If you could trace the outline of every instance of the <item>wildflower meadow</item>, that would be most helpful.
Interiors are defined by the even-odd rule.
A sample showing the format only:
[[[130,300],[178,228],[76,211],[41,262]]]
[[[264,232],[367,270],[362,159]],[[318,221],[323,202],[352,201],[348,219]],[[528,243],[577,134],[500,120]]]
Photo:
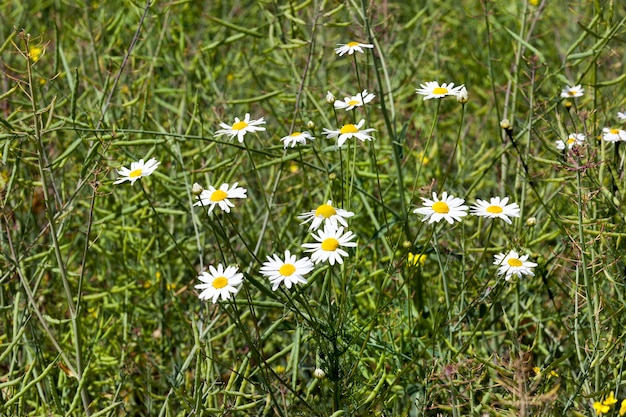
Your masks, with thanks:
[[[325,1],[27,1],[0,0],[0,416],[626,416],[626,148],[626,2],[602,0]]]

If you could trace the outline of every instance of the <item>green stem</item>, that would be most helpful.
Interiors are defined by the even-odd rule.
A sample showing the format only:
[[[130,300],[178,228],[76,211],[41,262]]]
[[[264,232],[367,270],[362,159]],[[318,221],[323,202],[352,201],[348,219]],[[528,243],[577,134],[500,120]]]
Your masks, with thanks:
[[[598,293],[596,288],[591,288],[591,282],[587,263],[586,246],[583,228],[583,211],[581,169],[576,170],[577,188],[577,203],[578,225],[578,234],[580,249],[580,255],[582,266],[586,297],[586,310],[589,322],[589,327],[591,335],[592,346],[598,346],[598,341],[597,337],[599,330],[599,319],[596,306],[598,305],[597,295]],[[598,361],[594,361],[595,373],[595,381],[594,390],[600,389],[600,370]]]
[[[29,54],[29,35],[25,35],[24,39],[25,41],[29,96],[33,115],[33,121],[38,162],[37,164],[41,180],[46,212],[50,229],[50,234],[60,275],[64,290],[72,326],[72,332],[75,352],[76,370],[77,381],[81,381],[83,372],[82,355],[82,342],[80,332],[79,319],[68,280],[66,267],[61,253],[55,216],[54,202],[51,197],[49,191],[52,184],[49,183],[46,171],[50,171],[50,179],[54,184],[51,168],[43,168],[49,167],[42,138],[41,127],[39,121],[39,113],[35,91],[33,87],[32,70],[31,60]],[[89,416],[91,412],[89,408],[90,401],[88,395],[87,389],[84,384],[81,393],[81,397],[85,413]]]
[[[402,215],[404,232],[407,240],[411,240],[410,228],[408,222],[408,215],[407,206],[405,200],[405,191],[403,174],[402,169],[402,143],[400,143],[395,128],[395,114],[391,84],[387,73],[381,48],[378,47],[378,43],[366,17],[367,5],[365,0],[361,0],[361,10],[363,14],[364,22],[369,41],[377,47],[375,49],[378,53],[378,58],[374,53],[372,60],[378,88],[377,92],[380,98],[380,107],[385,123],[388,135],[391,140],[391,145],[394,164],[396,172],[396,181],[398,193],[398,201],[400,205]],[[383,87],[383,81],[381,75],[382,71],[385,77],[386,93]],[[387,108],[387,102],[384,98],[389,96],[389,111]]]
[[[439,194],[443,191],[446,181],[452,169],[452,161],[455,157],[456,152],[460,142],[460,138],[463,126],[464,117],[465,111],[465,104],[462,105],[461,119],[460,121],[454,148],[452,153],[449,158],[448,161],[446,172],[441,182],[439,189]],[[464,158],[459,158],[462,160]]]
[[[451,321],[451,311],[450,298],[448,286],[447,279],[445,272],[444,267],[441,261],[441,255],[438,244],[437,226],[433,224],[433,245],[435,250],[440,271],[442,279],[442,283],[443,287],[446,306],[448,316],[448,320]]]

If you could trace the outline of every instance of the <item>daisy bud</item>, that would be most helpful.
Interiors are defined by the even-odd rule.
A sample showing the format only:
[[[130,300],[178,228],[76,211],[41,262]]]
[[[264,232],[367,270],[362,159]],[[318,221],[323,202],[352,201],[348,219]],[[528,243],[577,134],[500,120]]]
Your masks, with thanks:
[[[326,101],[330,104],[334,104],[335,100],[335,96],[329,91],[328,90],[326,97]]]
[[[412,244],[410,241],[404,241],[402,244],[403,247],[408,249],[409,248],[413,245]]]
[[[503,119],[500,123],[501,128],[505,131],[509,139],[513,140],[513,128],[509,120],[507,119]]]
[[[570,109],[572,106],[572,102],[570,101],[566,101],[565,100],[564,105],[567,109]]]
[[[200,184],[196,183],[194,183],[192,187],[192,194],[196,195],[200,195],[204,190],[204,189]]]
[[[313,129],[315,128],[315,123],[311,120],[310,119],[307,123],[307,128],[312,130]]]
[[[335,173],[333,173],[329,174],[329,177],[328,177],[330,181],[332,181],[336,180],[337,177]]]
[[[526,224],[528,227],[532,227],[536,225],[537,223],[537,218],[535,217],[530,217],[526,220]]]
[[[467,89],[463,86],[462,88],[457,95],[457,101],[462,104],[464,104],[468,102],[468,94]]]
[[[316,379],[320,379],[320,380],[325,378],[325,373],[322,369],[318,368],[317,367],[314,371],[314,376]]]

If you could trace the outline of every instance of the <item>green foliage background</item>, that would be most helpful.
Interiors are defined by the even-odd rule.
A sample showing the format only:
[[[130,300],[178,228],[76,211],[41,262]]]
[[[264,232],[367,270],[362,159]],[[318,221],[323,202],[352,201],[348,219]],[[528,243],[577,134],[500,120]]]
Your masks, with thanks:
[[[0,413],[7,415],[423,415],[595,415],[592,405],[610,393],[623,399],[624,317],[624,156],[622,147],[598,140],[603,127],[620,126],[615,113],[624,109],[624,4],[610,1],[464,1],[460,2],[252,1],[99,2],[0,1],[0,182],[2,213],[0,273]],[[257,270],[268,254],[299,250],[311,237],[295,216],[331,199],[357,214],[349,222],[360,244],[341,267],[316,269],[306,286],[274,293]],[[522,207],[522,217],[510,225],[469,217],[459,224],[426,225],[411,211],[433,192],[443,189],[468,201],[506,195]],[[238,265],[247,279],[235,303],[208,304],[197,300],[197,272],[219,262]],[[192,183],[205,185],[240,182],[249,195],[227,215],[192,207]],[[539,264],[534,276],[508,282],[497,277],[492,255],[516,248]],[[320,132],[354,119],[377,129],[373,143],[353,143],[340,153]],[[246,113],[267,120],[267,130],[241,143],[214,136],[220,122],[229,124]],[[431,80],[466,85],[471,100],[463,107],[453,99],[423,101],[414,89]],[[113,185],[117,168],[151,156],[162,162],[155,174],[134,184]],[[373,103],[352,114],[335,112],[325,99],[327,90],[342,98],[366,88],[377,95]],[[279,138],[307,128],[317,134],[313,146],[284,150]],[[586,133],[589,143],[577,152],[560,153],[553,143],[573,132]],[[374,44],[376,48],[354,56],[336,57],[335,46],[355,40]],[[579,83],[586,94],[564,106],[560,89]],[[423,268],[406,264],[408,252],[429,255]],[[504,117],[514,125],[511,138],[499,126]],[[313,378],[316,367],[325,371],[325,379]],[[44,51],[36,60],[32,47]]]

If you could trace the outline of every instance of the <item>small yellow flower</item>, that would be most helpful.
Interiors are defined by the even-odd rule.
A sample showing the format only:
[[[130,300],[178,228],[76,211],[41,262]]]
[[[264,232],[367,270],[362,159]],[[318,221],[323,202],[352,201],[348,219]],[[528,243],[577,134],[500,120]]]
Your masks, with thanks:
[[[409,266],[422,266],[424,265],[427,258],[428,257],[424,254],[417,254],[409,253],[408,256],[407,262]]]
[[[422,162],[420,163],[425,166],[429,164],[430,159],[427,157],[423,151],[417,151],[419,152],[415,152],[415,155],[418,160]]]
[[[620,407],[619,414],[621,417],[625,415],[626,415],[626,400],[623,400]]]
[[[529,4],[533,6],[537,6],[539,4],[539,0],[529,0]]]
[[[40,47],[36,46],[30,46],[29,49],[28,55],[32,62],[37,62],[40,58],[44,51],[44,49]]]
[[[610,406],[616,403],[619,400],[615,399],[613,392],[610,392],[609,397],[604,400],[603,400],[602,404],[608,406]]]
[[[595,403],[594,401],[593,407],[598,415],[601,415],[606,413],[610,410],[610,406],[602,404],[601,402],[596,401]]]

